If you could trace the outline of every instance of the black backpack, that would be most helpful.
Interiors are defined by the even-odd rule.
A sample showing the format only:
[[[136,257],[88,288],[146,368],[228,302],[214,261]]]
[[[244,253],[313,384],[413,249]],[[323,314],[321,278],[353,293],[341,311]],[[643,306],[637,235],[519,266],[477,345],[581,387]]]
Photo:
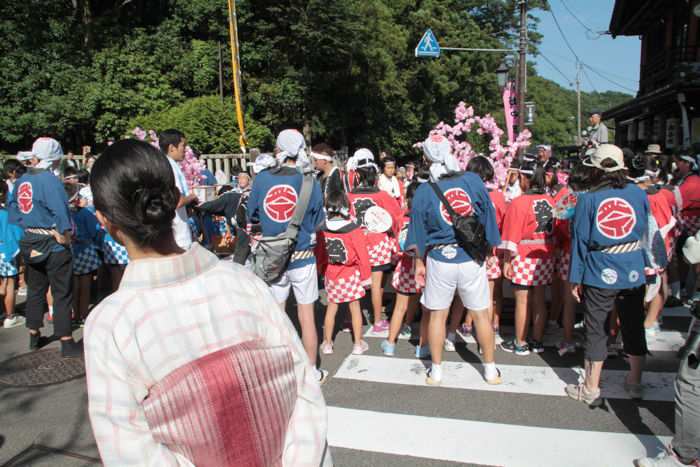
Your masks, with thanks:
[[[445,207],[451,217],[456,239],[458,244],[478,264],[482,265],[485,261],[490,249],[486,237],[485,228],[475,215],[463,216],[457,213],[452,207],[436,183],[430,182],[429,184],[433,189],[441,202]]]

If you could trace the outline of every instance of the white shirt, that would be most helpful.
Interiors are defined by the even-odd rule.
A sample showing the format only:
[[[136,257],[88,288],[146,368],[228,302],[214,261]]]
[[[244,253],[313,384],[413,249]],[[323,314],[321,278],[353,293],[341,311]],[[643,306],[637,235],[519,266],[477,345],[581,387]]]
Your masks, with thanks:
[[[190,228],[187,222],[188,221],[187,210],[184,205],[176,210],[176,214],[173,223],[173,230],[176,243],[181,248],[186,250],[190,248],[192,244],[192,236]],[[167,157],[172,169],[177,187],[179,189],[182,196],[188,196],[189,190],[185,178],[179,166],[174,160],[169,157]]]
[[[90,420],[103,464],[108,466],[192,467],[192,462],[155,440],[148,424],[143,404],[152,387],[176,369],[219,350],[245,342],[259,340],[269,347],[285,347],[291,352],[296,386],[294,410],[288,425],[280,465],[284,467],[319,466],[327,434],[327,410],[315,371],[291,322],[275,301],[268,286],[240,265],[222,261],[196,243],[184,254],[167,258],[132,260],[127,267],[118,290],[99,304],[91,313],[86,325],[84,339]],[[332,466],[330,456],[326,456],[325,466]]]

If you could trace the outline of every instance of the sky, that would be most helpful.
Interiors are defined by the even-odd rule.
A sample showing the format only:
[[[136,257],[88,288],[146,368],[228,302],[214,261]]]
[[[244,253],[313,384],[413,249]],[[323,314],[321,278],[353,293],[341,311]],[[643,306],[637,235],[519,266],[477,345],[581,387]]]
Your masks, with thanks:
[[[551,9],[573,50],[582,62],[587,65],[581,79],[581,90],[586,91],[603,91],[612,90],[635,94],[638,88],[639,66],[641,42],[638,37],[619,36],[613,40],[611,35],[600,35],[596,33],[608,30],[615,0],[550,0]],[[567,88],[576,89],[570,84],[576,80],[576,59],[567,46],[558,29],[552,14],[541,10],[533,13],[540,19],[538,30],[544,37],[539,49],[543,56],[529,57],[536,65],[536,69],[541,76],[554,81]],[[560,71],[556,70],[546,59],[552,62]]]

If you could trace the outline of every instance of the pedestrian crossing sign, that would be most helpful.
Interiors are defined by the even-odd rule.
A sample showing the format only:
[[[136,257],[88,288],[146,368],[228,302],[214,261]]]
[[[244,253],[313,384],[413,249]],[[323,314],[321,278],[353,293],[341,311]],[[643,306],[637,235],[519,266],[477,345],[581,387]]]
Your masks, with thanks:
[[[440,46],[434,34],[430,28],[424,34],[418,44],[415,50],[415,57],[431,57],[438,58],[440,55]]]

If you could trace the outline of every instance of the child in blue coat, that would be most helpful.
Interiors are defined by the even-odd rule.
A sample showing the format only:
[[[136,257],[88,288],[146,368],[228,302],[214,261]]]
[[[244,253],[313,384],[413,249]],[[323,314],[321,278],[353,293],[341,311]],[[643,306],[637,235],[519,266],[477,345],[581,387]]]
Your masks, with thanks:
[[[79,194],[81,186],[76,184],[64,184],[70,205],[72,220],[74,225],[72,246],[73,260],[73,303],[75,320],[82,326],[88,314],[91,287],[93,276],[102,264],[98,251],[98,246],[101,242],[102,234],[98,221],[93,211],[87,206],[88,201]]]
[[[3,324],[3,328],[11,328],[23,325],[26,320],[21,316],[14,314],[15,308],[15,286],[18,275],[17,260],[16,258],[19,252],[19,240],[22,236],[22,229],[8,222],[8,213],[5,205],[8,192],[8,186],[3,182],[0,186],[0,294],[3,298],[5,316]]]

